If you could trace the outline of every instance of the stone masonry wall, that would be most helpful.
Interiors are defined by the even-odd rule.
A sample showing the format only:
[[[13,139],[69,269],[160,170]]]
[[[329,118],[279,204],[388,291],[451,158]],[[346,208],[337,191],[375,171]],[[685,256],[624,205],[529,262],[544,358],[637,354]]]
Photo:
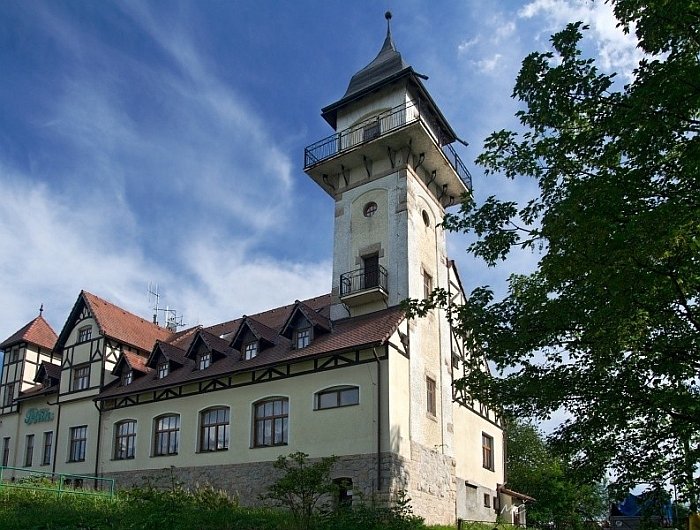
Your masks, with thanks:
[[[410,497],[414,513],[423,517],[432,524],[455,522],[455,460],[438,452],[413,443],[411,460],[404,459],[393,453],[382,453],[380,457],[380,487],[377,491],[377,454],[364,454],[339,457],[331,473],[332,478],[346,477],[353,480],[354,502],[359,502],[362,497],[368,501],[373,498],[381,503],[393,500],[401,489]],[[260,504],[260,495],[265,493],[267,486],[279,476],[271,461],[210,466],[172,467],[104,474],[106,478],[114,478],[118,488],[149,485],[165,490],[177,483],[188,490],[199,486],[210,486],[221,489],[238,498],[242,505]]]

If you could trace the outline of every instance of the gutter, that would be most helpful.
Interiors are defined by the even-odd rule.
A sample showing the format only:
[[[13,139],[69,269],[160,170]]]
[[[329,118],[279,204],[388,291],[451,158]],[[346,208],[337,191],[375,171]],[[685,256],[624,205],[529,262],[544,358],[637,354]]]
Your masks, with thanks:
[[[381,456],[381,408],[382,404],[381,397],[381,382],[382,378],[381,363],[376,351],[376,347],[373,347],[372,349],[377,365],[377,430],[376,453],[376,491],[380,492],[381,486],[381,462],[380,458]],[[388,350],[387,353],[387,359],[388,357]]]

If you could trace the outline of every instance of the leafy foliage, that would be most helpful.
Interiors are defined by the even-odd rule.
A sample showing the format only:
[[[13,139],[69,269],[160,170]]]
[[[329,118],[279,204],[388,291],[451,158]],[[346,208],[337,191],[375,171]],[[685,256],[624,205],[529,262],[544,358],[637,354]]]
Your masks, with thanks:
[[[312,527],[314,513],[321,501],[335,492],[337,488],[330,478],[330,473],[338,457],[333,456],[321,458],[319,461],[313,462],[308,461],[308,454],[301,452],[297,452],[287,455],[280,455],[273,465],[282,475],[268,487],[268,492],[263,498],[273,501],[276,505],[284,507],[290,511],[298,529],[307,530]]]
[[[507,466],[509,487],[515,490],[533,496],[537,501],[527,507],[528,526],[543,527],[552,524],[559,528],[567,527],[571,528],[582,527],[586,521],[602,520],[607,515],[608,505],[607,491],[603,484],[580,483],[568,471],[566,462],[552,453],[538,429],[531,424],[512,420],[505,425],[508,444]]]
[[[459,214],[446,217],[445,227],[477,235],[469,250],[492,266],[509,257],[512,248],[528,248],[541,252],[535,272],[510,278],[506,297],[496,301],[490,288],[476,288],[466,306],[454,307],[439,290],[426,303],[412,302],[410,309],[419,315],[432,305],[443,305],[474,351],[483,351],[504,377],[488,379],[475,355],[473,370],[460,384],[472,395],[491,405],[504,407],[518,415],[544,419],[562,408],[570,418],[552,436],[552,448],[566,455],[578,477],[593,483],[610,468],[621,492],[638,483],[660,484],[670,479],[697,511],[700,414],[700,160],[700,4],[697,0],[610,0],[624,31],[634,30],[645,56],[630,83],[621,88],[614,75],[603,74],[592,59],[583,56],[579,46],[586,27],[574,22],[551,38],[551,51],[531,53],[524,60],[512,94],[525,105],[517,114],[525,132],[499,131],[489,136],[477,161],[488,173],[535,180],[540,193],[524,205],[491,197],[480,205],[466,197]]]

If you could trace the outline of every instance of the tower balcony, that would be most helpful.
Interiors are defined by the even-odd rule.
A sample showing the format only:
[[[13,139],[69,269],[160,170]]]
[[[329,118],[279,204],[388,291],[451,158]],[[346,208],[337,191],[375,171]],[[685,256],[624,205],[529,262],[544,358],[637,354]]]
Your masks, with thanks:
[[[439,128],[428,105],[416,100],[394,108],[379,116],[336,133],[312,144],[305,148],[304,161],[304,170],[330,194],[333,187],[328,185],[328,176],[343,172],[343,167],[350,167],[363,163],[364,157],[373,158],[387,155],[387,148],[397,150],[409,145],[414,153],[421,155],[424,166],[439,175],[441,183],[448,187],[444,190],[457,197],[465,191],[471,190],[471,175],[451,144],[445,143],[438,135]]]
[[[379,265],[374,267],[358,269],[341,274],[340,279],[340,298],[343,303],[353,306],[362,304],[373,301],[386,300],[388,296],[387,285],[387,271],[383,266]]]

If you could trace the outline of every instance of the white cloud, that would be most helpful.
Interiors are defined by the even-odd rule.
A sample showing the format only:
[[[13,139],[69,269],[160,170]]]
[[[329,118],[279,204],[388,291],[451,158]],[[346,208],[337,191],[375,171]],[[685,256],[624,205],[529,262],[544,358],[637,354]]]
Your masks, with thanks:
[[[534,0],[519,10],[518,14],[521,18],[532,19],[543,17],[547,24],[542,30],[550,33],[563,29],[568,22],[581,21],[590,26],[590,36],[595,44],[601,65],[606,71],[617,71],[629,78],[643,55],[637,47],[637,41],[632,27],[629,34],[625,34],[621,28],[617,27],[618,22],[613,13],[612,5],[607,2],[594,2],[590,0]]]
[[[458,54],[462,54],[467,52],[479,42],[479,37],[475,37],[468,40],[465,40],[460,43],[457,48]]]
[[[499,52],[489,57],[476,61],[475,60],[475,64],[478,70],[482,72],[493,72],[503,57]]]

